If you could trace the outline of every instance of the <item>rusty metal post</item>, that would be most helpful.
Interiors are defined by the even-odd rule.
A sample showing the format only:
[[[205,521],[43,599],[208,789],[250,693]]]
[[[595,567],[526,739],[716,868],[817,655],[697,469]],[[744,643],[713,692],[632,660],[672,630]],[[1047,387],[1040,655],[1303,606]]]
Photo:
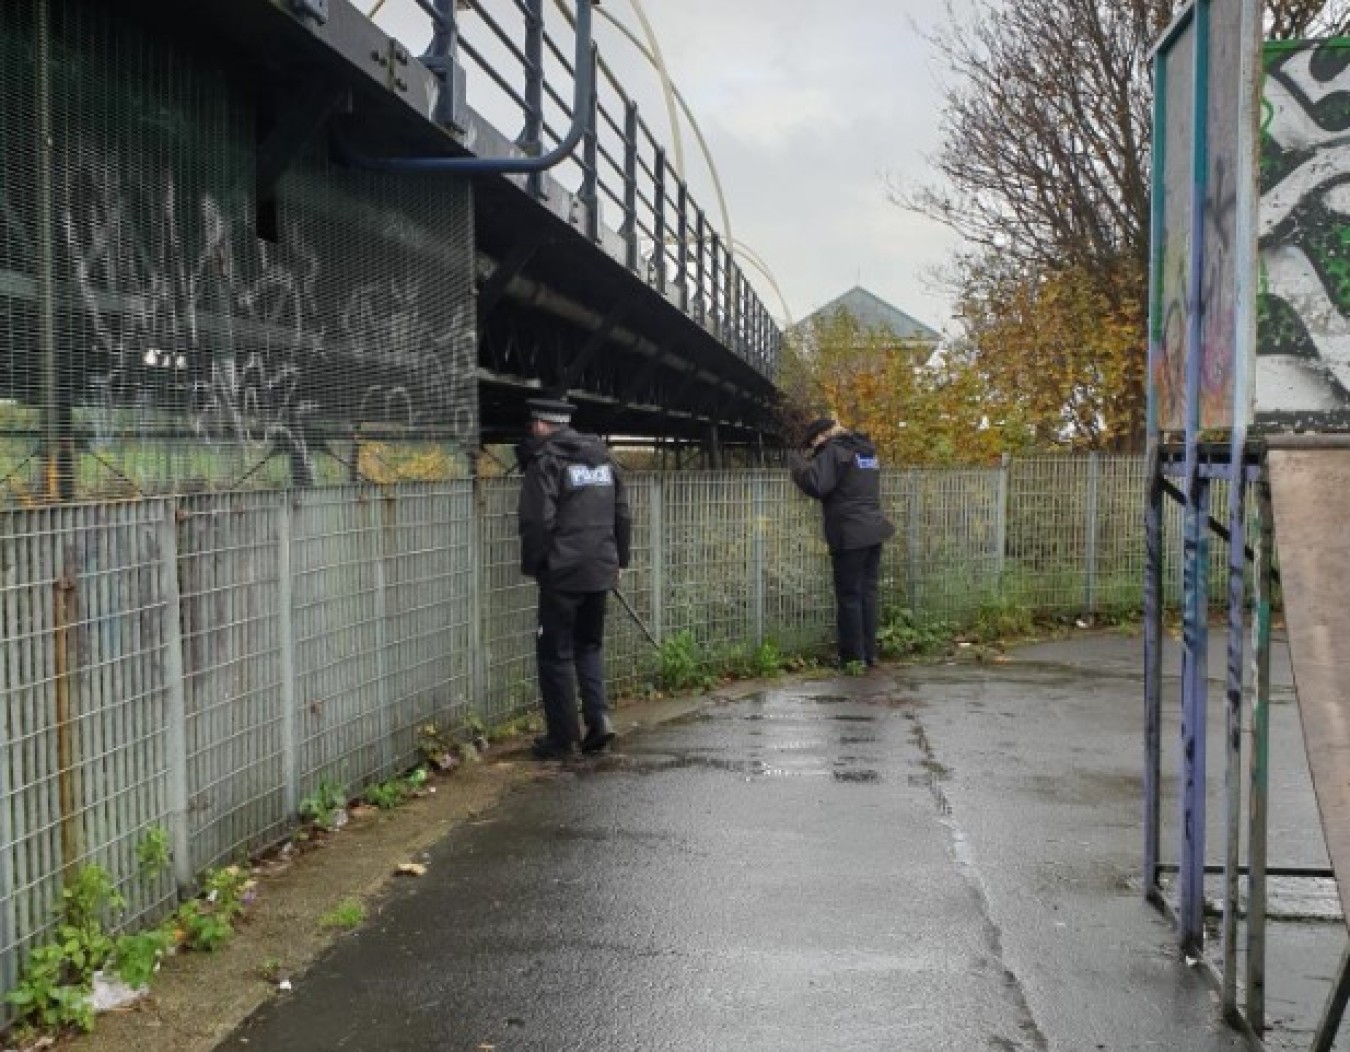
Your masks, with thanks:
[[[53,691],[54,721],[57,740],[57,764],[59,832],[61,845],[63,879],[69,881],[74,875],[76,862],[81,856],[81,843],[77,783],[77,732],[72,705],[71,662],[71,627],[78,624],[78,598],[73,570],[76,561],[73,546],[66,546],[59,575],[54,583],[53,610]]]

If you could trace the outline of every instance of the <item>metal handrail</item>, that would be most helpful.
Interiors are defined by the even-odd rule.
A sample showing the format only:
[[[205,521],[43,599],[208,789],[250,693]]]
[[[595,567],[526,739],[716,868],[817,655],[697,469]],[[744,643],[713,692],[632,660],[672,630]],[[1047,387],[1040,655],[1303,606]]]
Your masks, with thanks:
[[[627,245],[626,261],[631,270],[677,299],[680,308],[758,370],[770,372],[780,336],[753,288],[667,156],[662,142],[600,52],[576,46],[573,57],[544,23],[542,0],[510,0],[492,12],[488,0],[468,0],[473,25],[483,22],[477,44],[465,34],[467,26],[451,27],[449,49],[459,49],[507,103],[521,112],[526,123],[518,143],[543,157],[405,159],[411,167],[486,172],[530,172],[526,192],[540,196],[545,190],[537,174],[553,164],[569,164],[565,185],[573,185],[573,172],[580,172],[579,198],[586,206],[586,232],[599,238],[597,205],[606,200],[617,210],[617,233]],[[577,0],[577,40],[590,32],[590,0]],[[453,0],[414,0],[430,16],[439,5],[454,20]],[[502,48],[500,60],[491,61],[481,42],[489,38]],[[524,29],[508,26],[517,12],[524,18]],[[560,135],[558,116],[570,119],[569,131]],[[569,100],[563,84],[570,79],[574,96]],[[377,166],[401,167],[397,159]],[[588,80],[589,91],[578,90]]]
[[[461,39],[459,43],[461,48],[472,58],[479,69],[502,90],[504,94],[523,110],[528,106],[523,94],[519,92],[505,75],[500,73],[488,63],[486,58],[477,49],[473,44],[466,40]]]
[[[577,63],[580,73],[574,80],[574,120],[568,133],[554,149],[538,156],[497,158],[432,156],[425,157],[379,158],[359,155],[344,142],[338,141],[339,150],[348,162],[360,167],[384,171],[440,171],[473,174],[536,173],[547,170],[569,156],[584,135],[585,127],[580,115],[589,110],[594,100],[594,87],[591,62],[585,60],[591,49],[591,0],[577,0]]]

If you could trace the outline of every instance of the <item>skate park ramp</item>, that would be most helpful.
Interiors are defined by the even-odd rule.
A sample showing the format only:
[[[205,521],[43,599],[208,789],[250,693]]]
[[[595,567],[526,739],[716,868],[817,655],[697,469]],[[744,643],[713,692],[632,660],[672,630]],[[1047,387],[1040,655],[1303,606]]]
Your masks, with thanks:
[[[1272,449],[1268,453],[1268,475],[1271,486],[1285,614],[1297,700],[1320,818],[1344,914],[1350,919],[1350,715],[1350,447],[1331,449]]]

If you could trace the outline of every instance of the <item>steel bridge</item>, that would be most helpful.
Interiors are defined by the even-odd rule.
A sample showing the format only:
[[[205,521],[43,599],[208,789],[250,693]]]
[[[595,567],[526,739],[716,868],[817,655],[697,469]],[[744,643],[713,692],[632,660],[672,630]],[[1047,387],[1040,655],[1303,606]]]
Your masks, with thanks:
[[[411,49],[346,0],[159,0],[14,0],[0,14],[0,473],[15,488],[53,500],[84,495],[90,472],[144,491],[177,487],[185,475],[215,487],[269,479],[280,486],[362,476],[369,448],[434,442],[467,451],[521,434],[523,396],[537,389],[568,393],[580,406],[578,426],[612,436],[758,451],[774,439],[775,380],[781,333],[734,260],[731,247],[671,164],[663,146],[591,39],[591,0],[414,0],[422,39]]]

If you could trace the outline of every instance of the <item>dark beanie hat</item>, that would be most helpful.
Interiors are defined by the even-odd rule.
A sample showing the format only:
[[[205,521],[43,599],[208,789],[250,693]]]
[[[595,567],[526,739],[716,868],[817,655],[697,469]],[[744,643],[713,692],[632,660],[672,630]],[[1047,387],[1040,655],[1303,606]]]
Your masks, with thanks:
[[[821,417],[811,422],[806,428],[803,441],[808,444],[812,442],[820,435],[836,426],[837,422],[833,418],[825,417]]]

